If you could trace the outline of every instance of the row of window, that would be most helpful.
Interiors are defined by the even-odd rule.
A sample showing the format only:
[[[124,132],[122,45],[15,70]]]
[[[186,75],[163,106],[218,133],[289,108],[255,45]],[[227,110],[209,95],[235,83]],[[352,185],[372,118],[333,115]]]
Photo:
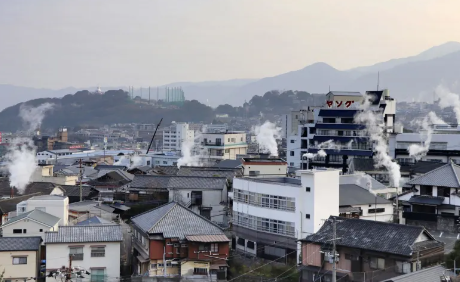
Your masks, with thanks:
[[[295,198],[289,197],[285,197],[273,195],[257,193],[238,189],[234,189],[234,198],[236,202],[240,202],[245,203],[256,206],[274,209],[284,210],[291,211],[295,211]]]
[[[369,134],[362,130],[332,130],[318,129],[316,133],[316,135],[321,136],[341,136],[358,137],[369,136]]]
[[[429,146],[429,149],[432,150],[447,150],[447,142],[431,142]],[[424,142],[414,142],[399,141],[396,145],[396,149],[406,149],[410,146],[414,144],[421,144]]]
[[[70,247],[69,250],[69,254],[72,255],[72,260],[83,260],[84,254],[84,252],[83,247]],[[92,246],[91,249],[91,257],[105,257],[105,247],[103,246]]]
[[[284,235],[293,236],[295,235],[295,222],[287,222],[278,220],[263,218],[242,213],[238,212],[234,212],[234,223],[237,225],[249,228],[254,230]]]
[[[27,229],[13,229],[13,234],[27,234]],[[43,229],[39,229],[39,232],[43,232]]]

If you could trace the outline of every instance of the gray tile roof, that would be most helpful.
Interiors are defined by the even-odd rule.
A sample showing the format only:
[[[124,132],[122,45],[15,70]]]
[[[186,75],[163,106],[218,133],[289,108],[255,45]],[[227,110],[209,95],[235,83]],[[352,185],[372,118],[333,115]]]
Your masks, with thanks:
[[[60,218],[57,217],[42,211],[35,209],[31,211],[12,218],[7,221],[3,226],[6,226],[19,221],[26,218],[45,225],[49,227],[52,227],[60,221]]]
[[[371,193],[367,190],[355,184],[340,184],[339,187],[339,206],[365,205],[370,204],[375,204],[377,201],[377,204],[391,204],[391,202],[381,197],[375,195]]]
[[[147,175],[136,175],[130,185],[130,188],[147,189],[221,189],[225,187],[227,180],[225,177],[215,177],[183,176],[169,176]]]
[[[40,193],[36,193],[27,195],[16,196],[13,198],[2,200],[0,200],[0,212],[4,214],[9,212],[16,211],[17,205],[17,204],[21,202],[29,199],[35,196],[38,196],[43,194],[39,192]]]
[[[119,225],[83,225],[81,226],[77,225],[72,226],[61,226],[57,232],[45,232],[45,244],[56,243],[74,243],[97,242],[119,242],[123,241],[123,238],[121,228]]]
[[[5,251],[38,251],[40,247],[42,239],[43,238],[39,237],[35,236],[36,237],[0,237],[0,252]]]
[[[410,273],[391,278],[383,281],[386,282],[415,282],[413,281],[420,282],[436,282],[441,281],[440,278],[443,274],[448,275],[452,277],[455,277],[454,273],[448,270],[444,267],[440,265],[435,266],[423,269]]]
[[[166,238],[174,238],[185,239],[185,236],[192,235],[219,235],[224,234],[221,228],[197,214],[175,202],[172,202],[147,212],[131,218],[133,224],[145,232],[151,234],[162,234]]]
[[[376,168],[374,163],[374,159],[370,159],[354,158],[351,161],[354,172],[359,172],[378,171],[386,171],[386,169],[382,167],[378,167]]]
[[[449,163],[437,168],[408,182],[408,184],[413,185],[421,185],[438,186],[456,188],[460,188],[460,182],[458,177],[460,176],[460,167],[452,162]]]
[[[77,225],[98,225],[109,224],[113,224],[113,223],[97,216],[94,216],[87,219],[76,224]]]
[[[419,236],[424,232],[428,236],[430,241],[435,241],[433,237],[421,226],[412,226],[358,219],[351,219],[336,217],[337,222],[336,227],[337,238],[341,238],[337,242],[338,246],[363,249],[368,250],[405,256],[412,256],[414,244]],[[302,241],[323,244],[330,243],[333,235],[333,229],[331,220],[327,220],[317,233],[308,236]],[[439,242],[436,247],[443,246],[443,243]],[[331,216],[329,219],[335,218]]]
[[[410,203],[421,204],[436,205],[440,205],[443,203],[444,199],[444,197],[440,197],[425,195],[417,195],[411,197],[408,202]]]
[[[155,166],[153,172],[153,173],[161,175],[176,175],[179,169],[177,166]]]
[[[61,185],[62,189],[63,189],[66,196],[71,197],[80,196],[80,186],[76,185]],[[83,197],[87,197],[91,195],[89,194],[97,194],[97,191],[92,189],[92,187],[90,186],[82,186],[82,195]]]
[[[209,168],[205,167],[199,168],[201,167],[192,167],[182,166],[177,173],[178,176],[188,176],[211,177],[225,177],[230,181],[232,181],[235,176],[241,175],[241,170],[239,169],[221,169],[214,167]]]
[[[242,166],[242,160],[240,159],[236,159],[238,160],[223,160],[216,164],[214,167],[219,168],[238,168]]]

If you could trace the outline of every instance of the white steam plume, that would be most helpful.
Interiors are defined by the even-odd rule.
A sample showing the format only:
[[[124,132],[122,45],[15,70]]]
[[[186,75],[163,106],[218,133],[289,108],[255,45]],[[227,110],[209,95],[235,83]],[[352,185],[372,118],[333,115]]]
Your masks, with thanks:
[[[129,168],[131,169],[137,167],[142,166],[143,163],[143,159],[138,155],[133,155],[130,159],[130,164]]]
[[[391,158],[388,154],[388,147],[383,128],[383,117],[381,113],[377,112],[378,113],[373,112],[370,108],[370,101],[371,97],[366,96],[363,104],[361,108],[362,112],[358,113],[355,117],[355,121],[366,126],[365,130],[370,134],[370,140],[374,142],[374,150],[376,151],[376,155],[374,158],[376,168],[377,167],[385,167],[389,173],[391,184],[395,187],[399,187],[401,177],[400,166],[395,162],[393,162]]]
[[[271,156],[278,156],[278,148],[277,139],[281,139],[281,128],[276,126],[275,124],[267,121],[261,126],[257,126],[253,128],[253,130],[256,136],[256,139],[260,149],[264,152],[269,152]]]
[[[433,129],[431,125],[434,124],[447,124],[443,120],[438,117],[434,112],[430,112],[426,117],[424,117],[422,121],[418,121],[419,126],[421,130],[420,129],[420,134],[422,142],[421,144],[411,144],[407,149],[409,155],[417,160],[419,160],[426,155],[429,150],[430,145],[432,140]]]
[[[36,159],[36,148],[32,140],[28,137],[18,137],[13,139],[8,149],[8,152],[6,156],[9,175],[10,186],[15,187],[18,191],[19,195],[23,193],[33,174],[37,166]],[[26,126],[26,132],[32,132],[40,127],[46,112],[52,109],[54,105],[46,103],[34,108],[29,106],[21,105],[19,115]]]
[[[119,160],[114,163],[113,165],[118,166],[129,166],[129,159],[125,156],[121,156]]]
[[[320,150],[316,153],[306,153],[302,156],[305,157],[308,159],[312,159],[316,157],[316,156],[323,157],[327,156],[327,153],[322,149]]]
[[[327,156],[327,153],[323,150],[326,149],[333,149],[337,151],[339,151],[341,150],[341,146],[340,144],[336,144],[333,140],[328,140],[317,145],[316,147],[319,149],[321,149],[316,153],[306,153],[302,156],[305,157],[308,159],[312,159],[316,157],[316,156],[323,157]]]
[[[452,107],[454,112],[456,116],[457,124],[460,124],[460,99],[459,95],[451,92],[448,88],[441,85],[440,85],[436,88],[435,92],[437,96],[439,99],[439,105],[442,109],[450,107]]]
[[[203,166],[203,161],[201,160],[208,158],[208,152],[205,148],[201,148],[198,153],[199,154],[194,154],[193,149],[195,145],[194,141],[195,140],[200,140],[201,138],[201,132],[196,132],[195,136],[194,140],[186,140],[187,141],[183,141],[181,147],[181,151],[182,157],[178,159],[177,166],[179,168],[182,166]]]

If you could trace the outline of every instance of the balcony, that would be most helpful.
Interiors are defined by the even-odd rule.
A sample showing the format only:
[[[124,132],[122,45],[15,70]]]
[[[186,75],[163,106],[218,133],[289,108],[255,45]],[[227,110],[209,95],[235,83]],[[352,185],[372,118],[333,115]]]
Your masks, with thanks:
[[[201,145],[208,146],[224,146],[224,143],[222,142],[211,142],[207,141],[209,142],[201,142]]]

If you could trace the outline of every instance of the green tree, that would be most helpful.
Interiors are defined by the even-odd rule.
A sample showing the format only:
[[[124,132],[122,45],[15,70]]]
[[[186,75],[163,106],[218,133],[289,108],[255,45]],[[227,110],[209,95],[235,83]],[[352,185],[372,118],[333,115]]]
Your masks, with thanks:
[[[445,257],[446,268],[449,269],[453,269],[454,265],[454,260],[455,260],[457,265],[460,265],[460,240],[457,240],[452,251]]]

